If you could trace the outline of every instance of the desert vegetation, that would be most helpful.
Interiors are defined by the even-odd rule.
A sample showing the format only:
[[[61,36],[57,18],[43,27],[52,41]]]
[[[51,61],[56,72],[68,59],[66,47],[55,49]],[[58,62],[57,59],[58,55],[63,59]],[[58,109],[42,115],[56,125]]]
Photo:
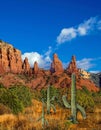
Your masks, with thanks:
[[[92,128],[100,128],[101,126],[101,98],[101,91],[97,92],[91,92],[87,90],[86,86],[82,86],[83,90],[76,90],[76,96],[77,97],[76,102],[85,110],[87,118],[84,120],[80,111],[77,110],[77,114],[75,118],[75,113],[76,112],[72,113],[73,110],[67,109],[63,101],[63,95],[66,95],[65,99],[69,102],[68,103],[73,105],[71,101],[71,97],[73,98],[75,95],[71,95],[71,89],[70,87],[64,88],[57,88],[51,85],[52,86],[47,86],[39,91],[40,90],[31,89],[27,87],[22,85],[18,85],[12,86],[9,88],[5,88],[1,83],[0,86],[0,130],[60,130],[75,129],[79,129],[83,128],[87,129]],[[75,120],[71,120],[71,115],[72,117],[74,113]],[[75,91],[75,88],[71,88],[73,89],[72,91]],[[71,85],[74,86],[75,82]]]

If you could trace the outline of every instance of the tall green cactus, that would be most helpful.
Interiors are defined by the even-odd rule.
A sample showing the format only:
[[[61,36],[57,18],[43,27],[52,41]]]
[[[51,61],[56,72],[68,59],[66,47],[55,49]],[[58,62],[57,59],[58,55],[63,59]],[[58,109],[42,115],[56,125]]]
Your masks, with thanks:
[[[41,117],[36,121],[40,121],[41,119],[42,125],[43,129],[48,123],[46,119],[45,118],[45,117],[44,105],[45,105],[43,98],[42,100],[42,113]]]
[[[71,115],[72,115],[71,119],[73,123],[77,123],[77,109],[80,111],[84,119],[86,119],[86,113],[83,107],[82,107],[78,104],[76,102],[76,77],[74,73],[72,75],[71,91],[71,105],[68,103],[66,99],[67,95],[63,95],[62,98],[63,102],[65,107],[71,109]]]
[[[55,107],[51,102],[52,101],[54,101],[55,97],[54,95],[51,99],[50,96],[50,86],[48,86],[47,91],[47,113],[50,114],[51,107],[54,111],[55,112],[56,112],[56,108]]]
[[[71,114],[73,118],[73,121],[75,124],[76,120],[77,109],[76,102],[76,77],[74,73],[73,72],[72,77],[71,90]]]
[[[48,86],[47,91],[47,112],[49,115],[50,111],[50,86]]]

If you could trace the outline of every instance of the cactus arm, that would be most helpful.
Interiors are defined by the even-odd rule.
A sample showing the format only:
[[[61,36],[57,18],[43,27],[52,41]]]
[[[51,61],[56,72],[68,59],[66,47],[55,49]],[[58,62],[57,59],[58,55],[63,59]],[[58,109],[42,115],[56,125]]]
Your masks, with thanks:
[[[46,126],[45,125],[45,117],[44,106],[45,104],[43,98],[42,100],[42,127]]]
[[[86,119],[86,113],[84,108],[78,104],[77,103],[77,108],[81,113],[84,119]]]
[[[54,105],[52,103],[51,106],[54,111],[54,113],[56,113],[56,109]]]
[[[56,96],[53,96],[50,101],[50,102],[55,100]]]
[[[45,119],[45,124],[48,125],[48,121],[46,120]]]
[[[71,105],[67,102],[66,97],[68,95],[63,95],[62,97],[63,103],[66,108],[71,108]]]

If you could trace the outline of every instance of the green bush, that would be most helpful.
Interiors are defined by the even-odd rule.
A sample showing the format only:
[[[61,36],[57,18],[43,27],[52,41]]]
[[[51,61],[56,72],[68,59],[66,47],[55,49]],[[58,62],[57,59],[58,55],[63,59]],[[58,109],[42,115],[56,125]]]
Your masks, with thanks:
[[[0,88],[4,88],[4,86],[1,82],[0,84]]]
[[[85,91],[81,90],[77,90],[77,103],[84,107],[85,108],[93,108],[95,104],[93,98],[91,94],[86,94],[89,92],[86,93]]]
[[[15,86],[9,89],[9,91],[13,93],[13,94],[17,96],[20,101],[21,103],[22,101],[23,106],[26,107],[31,105],[32,103],[32,95],[31,91],[28,87],[24,86]]]
[[[86,86],[82,86],[82,91],[88,95],[92,95],[92,92],[89,91]]]
[[[1,86],[0,91],[0,103],[10,108],[11,110],[14,114],[18,114],[18,113],[23,111],[24,107],[26,107],[30,105],[31,105],[32,98],[32,94],[29,88],[24,86],[15,86],[11,88],[7,89]]]
[[[15,95],[11,92],[5,89],[4,91],[4,89],[0,89],[1,94],[0,95],[0,103],[1,103],[6,106],[9,107],[14,114],[19,114],[17,113],[22,112],[24,107],[23,106],[23,105],[16,95]]]

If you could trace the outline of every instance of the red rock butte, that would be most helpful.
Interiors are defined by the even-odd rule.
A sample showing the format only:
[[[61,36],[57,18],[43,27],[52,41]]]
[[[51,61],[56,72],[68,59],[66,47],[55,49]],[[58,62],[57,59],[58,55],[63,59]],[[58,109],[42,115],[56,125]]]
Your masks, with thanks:
[[[33,68],[31,68],[27,57],[26,57],[23,62],[21,56],[21,51],[20,51],[17,49],[16,49],[11,45],[7,43],[0,40],[0,76],[3,78],[0,78],[0,83],[4,84],[7,87],[11,86],[15,84],[21,84],[26,85],[34,89],[41,89],[48,85],[49,84],[51,84],[58,88],[61,87],[70,87],[71,85],[71,74],[74,73],[77,75],[77,79],[76,82],[78,90],[83,88],[81,87],[86,85],[87,89],[91,91],[98,91],[99,89],[93,82],[88,79],[85,79],[80,76],[76,63],[76,59],[73,55],[71,61],[67,67],[67,69],[64,69],[61,61],[58,57],[57,53],[53,55],[53,60],[50,66],[50,69],[48,70],[40,69],[37,62],[33,62]],[[27,78],[23,78],[26,74]],[[20,78],[19,76],[20,74]]]

